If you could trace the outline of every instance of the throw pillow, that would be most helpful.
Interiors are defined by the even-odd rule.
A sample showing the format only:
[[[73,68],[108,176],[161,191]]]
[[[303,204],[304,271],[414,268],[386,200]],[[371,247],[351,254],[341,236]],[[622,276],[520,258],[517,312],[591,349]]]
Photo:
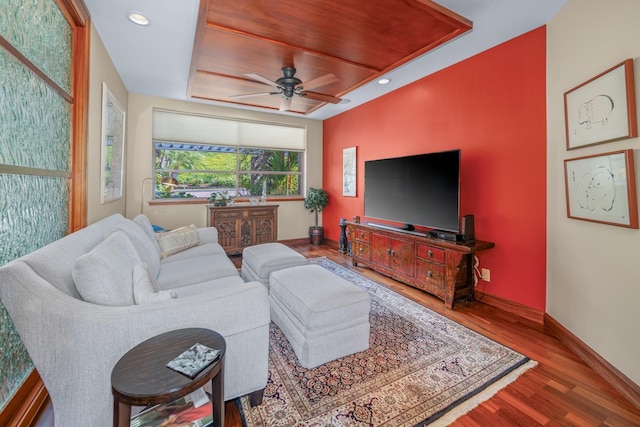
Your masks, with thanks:
[[[160,255],[155,244],[142,229],[137,224],[130,220],[126,219],[114,227],[109,231],[124,231],[133,244],[138,254],[140,259],[147,263],[152,274],[156,277],[158,276],[160,269]]]
[[[77,258],[72,268],[72,276],[78,292],[84,301],[96,304],[111,306],[128,306],[134,304],[132,281],[133,265],[141,261],[132,243],[124,232],[116,231],[110,235],[89,252]]]
[[[192,225],[181,227],[168,232],[162,233],[157,236],[158,241],[160,245],[162,258],[164,258],[192,247],[200,245],[201,243],[196,226],[192,224]]]
[[[157,253],[157,257],[160,258],[161,252],[159,245],[156,238],[156,233],[157,231],[154,225],[153,226],[147,216],[143,214],[140,214],[133,218],[133,222],[137,224],[145,233],[151,241],[152,241]]]
[[[134,265],[133,272],[133,292],[135,304],[141,305],[163,301],[176,298],[175,291],[159,290],[157,283],[155,279],[150,272],[145,262],[139,262]]]

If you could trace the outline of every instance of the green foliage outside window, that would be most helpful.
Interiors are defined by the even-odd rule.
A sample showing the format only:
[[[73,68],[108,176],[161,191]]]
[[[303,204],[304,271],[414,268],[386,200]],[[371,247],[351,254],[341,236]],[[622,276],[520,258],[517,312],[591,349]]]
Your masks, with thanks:
[[[294,151],[185,144],[165,143],[156,143],[155,158],[155,175],[156,187],[155,198],[208,198],[215,191],[227,191],[235,197],[261,196],[266,181],[267,196],[301,196],[301,171],[302,153]]]

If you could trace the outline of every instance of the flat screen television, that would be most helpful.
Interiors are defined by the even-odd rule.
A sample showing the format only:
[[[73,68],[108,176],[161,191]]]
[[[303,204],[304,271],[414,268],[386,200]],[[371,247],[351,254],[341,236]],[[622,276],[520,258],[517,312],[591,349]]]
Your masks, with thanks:
[[[432,229],[459,232],[460,224],[460,150],[429,153],[393,158],[364,161],[364,216],[373,219],[379,219],[404,224],[400,229],[412,231],[416,225]]]

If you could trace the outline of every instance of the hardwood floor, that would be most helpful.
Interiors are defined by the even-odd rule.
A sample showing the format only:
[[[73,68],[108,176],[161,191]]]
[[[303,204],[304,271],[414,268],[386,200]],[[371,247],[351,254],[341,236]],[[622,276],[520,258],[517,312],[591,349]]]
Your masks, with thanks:
[[[324,256],[373,280],[461,324],[520,352],[537,361],[539,365],[528,371],[493,397],[457,420],[452,426],[494,427],[500,426],[640,426],[640,410],[634,406],[556,338],[546,333],[543,326],[530,320],[516,316],[480,302],[466,303],[456,303],[456,310],[447,310],[441,300],[381,275],[367,268],[351,266],[351,258],[338,252],[336,247],[327,245],[315,247],[306,243],[296,243],[288,244],[307,257]],[[240,415],[234,402],[227,402],[225,427],[242,427]]]
[[[459,419],[452,425],[464,427],[529,426],[640,426],[640,409],[635,407],[556,338],[546,333],[542,325],[479,302],[456,304],[456,310],[446,310],[441,300],[381,275],[367,268],[351,267],[351,258],[339,253],[336,247],[328,245],[316,247],[306,243],[296,242],[288,245],[308,257],[324,256],[340,264],[376,281],[440,314],[518,351],[537,361],[539,365],[528,371],[493,397]],[[234,401],[228,401],[226,405],[225,427],[242,427],[241,417]],[[45,422],[36,424],[40,427],[50,426],[50,418],[45,417]],[[242,258],[233,256],[234,263],[239,267]]]

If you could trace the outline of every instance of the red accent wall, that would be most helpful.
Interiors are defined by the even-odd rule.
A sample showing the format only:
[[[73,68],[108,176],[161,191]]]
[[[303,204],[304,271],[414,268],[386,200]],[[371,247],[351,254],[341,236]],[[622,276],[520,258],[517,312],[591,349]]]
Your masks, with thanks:
[[[324,121],[323,186],[329,192],[330,202],[323,212],[323,222],[327,238],[338,241],[340,232],[338,225],[341,216],[348,219],[364,213],[363,196],[365,189],[363,164],[365,160],[455,149],[461,149],[461,215],[471,214],[475,216],[476,239],[495,241],[497,247],[479,254],[480,267],[491,269],[491,283],[479,282],[478,288],[496,296],[544,311],[546,294],[546,27],[541,27],[363,105]],[[357,146],[357,197],[342,197],[342,149]]]

